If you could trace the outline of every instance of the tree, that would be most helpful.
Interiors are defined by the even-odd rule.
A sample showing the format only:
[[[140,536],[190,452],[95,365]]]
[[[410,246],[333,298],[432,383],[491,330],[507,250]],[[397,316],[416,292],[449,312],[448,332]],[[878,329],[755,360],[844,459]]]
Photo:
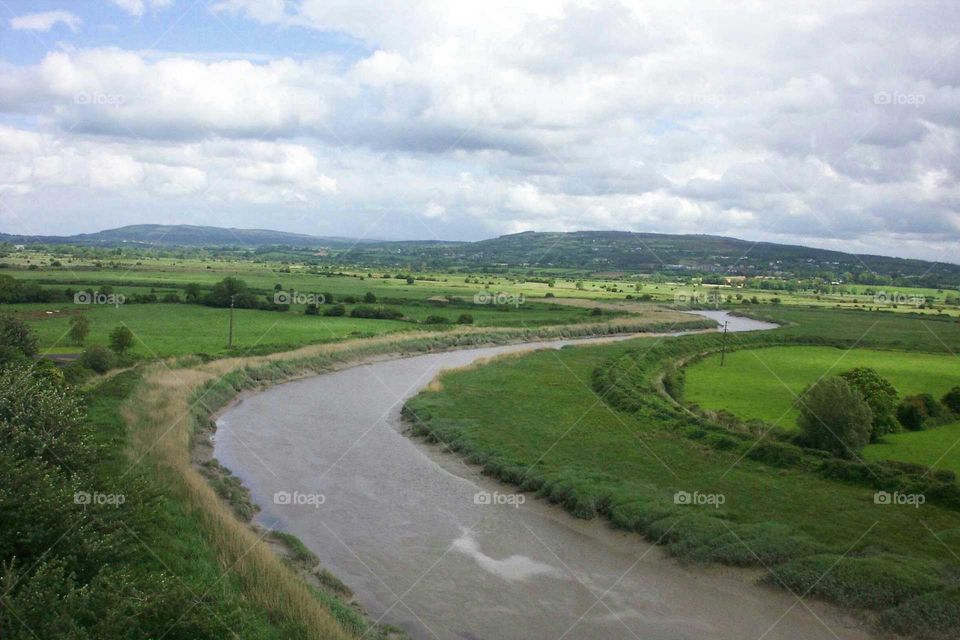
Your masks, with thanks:
[[[406,281],[407,285],[413,285],[415,284],[415,280],[413,276],[407,276]]]
[[[344,316],[346,312],[344,305],[340,304],[335,305],[331,306],[324,311],[323,315],[329,317],[337,317]]]
[[[852,388],[859,392],[870,407],[873,414],[871,441],[875,441],[883,435],[896,432],[899,428],[895,415],[898,399],[898,391],[891,383],[880,375],[875,369],[864,367],[859,367],[840,374],[841,378],[845,379]]]
[[[69,332],[69,336],[72,342],[76,345],[82,345],[89,334],[91,324],[89,318],[84,314],[72,316],[69,322],[70,326]]]
[[[9,314],[0,314],[0,362],[23,357],[33,357],[38,351],[37,340],[28,325],[21,320]]]
[[[800,413],[798,424],[801,430],[803,439],[808,446],[829,451],[840,457],[851,458],[869,442],[873,417],[870,407],[858,391],[851,387],[847,381],[840,377],[829,377],[821,380],[803,392],[800,398]]]
[[[228,276],[216,284],[211,291],[205,298],[205,303],[210,306],[219,307],[230,307],[232,299],[235,306],[239,308],[255,308],[259,305],[255,296],[249,292],[246,284],[243,280],[234,277]]]
[[[366,303],[371,304],[376,303],[377,299],[375,295],[371,292],[367,292],[364,296],[363,301]]]
[[[188,302],[194,303],[199,302],[202,290],[200,285],[196,283],[191,283],[186,285],[185,290],[185,297]]]
[[[951,412],[960,413],[960,386],[956,386],[949,390],[943,397],[941,401],[943,405],[947,407]]]
[[[134,336],[131,330],[125,326],[121,325],[111,331],[109,335],[109,345],[112,350],[120,356],[134,344]]]

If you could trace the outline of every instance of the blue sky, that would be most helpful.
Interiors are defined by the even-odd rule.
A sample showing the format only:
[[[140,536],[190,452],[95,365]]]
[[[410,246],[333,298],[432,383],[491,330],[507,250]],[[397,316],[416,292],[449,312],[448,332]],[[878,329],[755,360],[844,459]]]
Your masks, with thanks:
[[[960,4],[946,0],[925,3],[809,0],[784,7],[709,0],[532,0],[526,3],[369,0],[0,0],[0,230],[13,233],[66,234],[144,222],[275,228],[313,234],[385,238],[474,239],[527,230],[611,229],[681,233],[710,233],[874,253],[957,260],[960,236],[960,37]]]

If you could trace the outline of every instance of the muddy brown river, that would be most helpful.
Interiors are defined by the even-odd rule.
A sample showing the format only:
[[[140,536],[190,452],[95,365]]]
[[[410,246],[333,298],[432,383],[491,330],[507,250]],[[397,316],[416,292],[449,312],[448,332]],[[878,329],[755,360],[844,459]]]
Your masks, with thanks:
[[[241,478],[261,508],[258,523],[295,534],[320,557],[324,566],[342,579],[373,618],[399,626],[415,638],[460,639],[504,639],[775,640],[861,639],[870,637],[851,620],[830,607],[753,584],[757,574],[717,567],[685,567],[636,535],[613,530],[600,519],[585,522],[527,494],[523,505],[510,488],[484,477],[451,454],[404,436],[399,412],[404,401],[425,387],[441,369],[462,366],[491,355],[532,348],[560,348],[570,341],[470,349],[375,362],[277,386],[243,399],[220,417],[215,439],[215,456]],[[717,321],[730,320],[729,331],[768,329],[773,325],[727,316],[722,312],[701,312]],[[509,421],[509,388],[497,410]]]

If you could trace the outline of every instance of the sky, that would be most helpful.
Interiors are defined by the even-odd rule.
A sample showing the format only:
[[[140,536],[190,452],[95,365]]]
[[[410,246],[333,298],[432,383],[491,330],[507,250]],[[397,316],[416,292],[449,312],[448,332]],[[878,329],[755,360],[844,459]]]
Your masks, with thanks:
[[[227,0],[0,0],[0,232],[60,236],[137,223],[200,224],[379,239],[474,240],[523,231],[616,230],[713,234],[960,263],[960,4],[954,0],[781,2],[722,0],[565,1]]]

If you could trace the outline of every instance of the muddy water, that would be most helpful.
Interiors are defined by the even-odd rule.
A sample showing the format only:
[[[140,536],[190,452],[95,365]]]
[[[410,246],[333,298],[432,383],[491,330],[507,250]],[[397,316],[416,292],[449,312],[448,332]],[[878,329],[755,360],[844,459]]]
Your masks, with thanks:
[[[755,586],[744,573],[722,569],[684,568],[635,535],[612,531],[601,521],[583,522],[529,496],[521,506],[507,488],[483,477],[450,454],[403,436],[399,407],[444,368],[462,366],[480,358],[525,348],[519,345],[440,353],[379,362],[285,384],[243,400],[219,420],[214,454],[241,477],[262,509],[260,523],[294,533],[323,560],[322,564],[346,582],[373,617],[400,626],[416,638],[462,639],[586,639],[639,638],[643,640],[718,639],[856,639],[869,637],[831,609],[815,604],[800,604],[788,594]],[[731,318],[730,330],[770,328]],[[502,398],[492,408],[510,419]],[[559,341],[536,346],[557,348],[566,343]]]

